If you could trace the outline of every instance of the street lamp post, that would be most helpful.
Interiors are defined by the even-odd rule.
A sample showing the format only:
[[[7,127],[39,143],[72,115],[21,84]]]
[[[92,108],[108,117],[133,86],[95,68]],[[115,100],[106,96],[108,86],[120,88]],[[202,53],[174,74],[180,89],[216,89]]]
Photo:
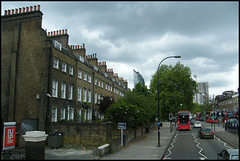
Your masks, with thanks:
[[[162,62],[167,59],[170,58],[181,58],[181,56],[171,56],[164,58],[159,64],[157,70],[157,87],[158,101],[158,122],[160,122],[160,117],[159,104],[159,76],[158,71],[159,73],[159,68]],[[160,123],[158,125],[158,147],[160,147]]]

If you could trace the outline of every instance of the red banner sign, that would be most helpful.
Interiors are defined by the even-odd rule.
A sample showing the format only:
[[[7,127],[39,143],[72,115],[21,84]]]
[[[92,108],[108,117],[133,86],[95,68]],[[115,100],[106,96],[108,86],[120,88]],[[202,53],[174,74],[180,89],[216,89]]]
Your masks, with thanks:
[[[16,122],[4,122],[4,132],[3,141],[4,139],[3,150],[5,150],[15,148],[16,128]]]

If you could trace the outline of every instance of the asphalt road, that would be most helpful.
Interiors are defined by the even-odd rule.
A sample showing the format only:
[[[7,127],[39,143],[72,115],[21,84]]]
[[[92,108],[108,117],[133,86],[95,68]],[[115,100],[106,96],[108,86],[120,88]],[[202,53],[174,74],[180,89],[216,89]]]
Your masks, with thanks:
[[[199,128],[193,128],[193,126],[191,126],[191,130],[189,131],[177,131],[175,136],[174,137],[172,142],[168,148],[167,152],[165,153],[163,158],[166,159],[174,159],[172,160],[181,159],[189,159],[194,160],[205,159],[216,160],[217,158],[217,154],[223,150],[224,149],[228,148],[232,148],[232,147],[218,138],[216,137],[213,139],[200,139],[198,136],[198,132]]]

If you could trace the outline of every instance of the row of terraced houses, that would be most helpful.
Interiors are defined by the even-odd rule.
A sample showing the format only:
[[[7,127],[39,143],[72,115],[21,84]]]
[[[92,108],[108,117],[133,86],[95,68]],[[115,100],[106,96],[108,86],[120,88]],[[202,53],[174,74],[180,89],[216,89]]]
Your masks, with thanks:
[[[40,5],[36,6],[9,10],[5,10],[5,14],[1,16],[1,109],[1,118],[5,121],[15,121],[18,129],[22,119],[37,119],[39,130],[44,130],[48,114],[51,122],[57,122],[60,120],[73,120],[76,122],[90,121],[94,119],[102,119],[103,117],[99,111],[99,102],[103,96],[108,96],[116,100],[123,97],[128,88],[128,82],[121,77],[111,69],[107,69],[106,61],[98,62],[97,53],[86,55],[86,49],[85,44],[77,45],[69,45],[69,36],[66,29],[48,32],[42,28],[42,17],[43,13],[40,10]]]

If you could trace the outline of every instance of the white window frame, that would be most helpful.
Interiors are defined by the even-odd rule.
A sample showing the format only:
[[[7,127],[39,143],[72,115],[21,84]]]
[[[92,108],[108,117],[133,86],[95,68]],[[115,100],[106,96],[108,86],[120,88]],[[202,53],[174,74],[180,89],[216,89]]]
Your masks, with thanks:
[[[97,86],[97,84],[98,80],[96,78],[95,80],[95,86]]]
[[[81,90],[82,92],[81,88],[78,88],[78,101],[82,101],[82,97]]]
[[[84,120],[87,120],[87,111],[88,110],[84,109]]]
[[[57,108],[56,107],[52,107],[51,114],[51,122],[57,122]]]
[[[87,102],[87,89],[84,88],[83,91],[83,102]]]
[[[58,81],[54,80],[53,79],[52,86],[52,97],[56,97],[57,99],[58,95]]]
[[[73,66],[69,65],[69,75],[73,75]]]
[[[61,98],[66,99],[66,83],[64,82],[62,82],[61,87]]]
[[[59,69],[59,59],[55,57],[53,59],[53,66],[55,69]]]
[[[98,84],[99,88],[101,83],[99,79]]]
[[[82,72],[79,68],[78,73],[78,78],[81,79],[82,79]]]
[[[68,113],[67,120],[74,120],[74,107],[69,105],[68,108]]]
[[[90,108],[88,108],[88,120],[92,120],[92,109]]]
[[[82,120],[81,113],[82,115],[82,111],[81,107],[78,111],[78,122],[81,122]]]
[[[97,99],[98,101],[97,94],[98,93],[95,93],[94,98],[94,103],[97,104]]]
[[[84,81],[87,81],[87,73],[84,73],[83,76]]]
[[[88,90],[88,103],[91,103],[91,90]]]
[[[65,112],[66,110],[63,106],[60,111],[60,120],[62,120],[66,118],[65,115],[66,117]]]
[[[65,72],[66,74],[67,70],[67,63],[63,62],[62,63],[62,72]]]
[[[92,76],[88,75],[88,82],[91,83],[91,77]]]
[[[73,98],[73,85],[71,85],[69,84],[68,98],[70,100],[74,99]]]
[[[101,95],[99,93],[98,98],[98,103],[100,104]]]

